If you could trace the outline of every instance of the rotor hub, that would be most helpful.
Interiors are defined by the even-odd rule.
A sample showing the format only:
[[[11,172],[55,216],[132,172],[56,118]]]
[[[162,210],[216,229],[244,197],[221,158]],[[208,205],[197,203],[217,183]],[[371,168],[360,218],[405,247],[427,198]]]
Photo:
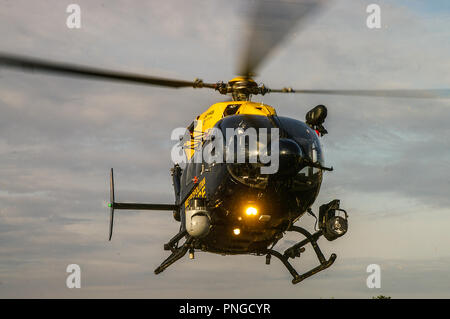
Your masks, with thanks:
[[[257,94],[258,90],[258,86],[256,82],[252,78],[244,77],[236,77],[228,82],[228,86],[230,87],[233,100],[240,101],[249,101],[252,94]]]
[[[256,95],[261,94],[263,95],[270,91],[263,85],[259,86],[252,78],[248,77],[236,77],[229,81],[228,83],[220,82],[216,84],[216,90],[223,94],[231,94],[234,101],[250,101],[252,95]]]

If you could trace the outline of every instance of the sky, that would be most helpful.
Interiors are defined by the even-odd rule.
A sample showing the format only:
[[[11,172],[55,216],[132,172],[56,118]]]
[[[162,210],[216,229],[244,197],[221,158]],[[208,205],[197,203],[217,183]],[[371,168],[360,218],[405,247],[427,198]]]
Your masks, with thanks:
[[[395,298],[450,298],[450,127],[450,99],[427,100],[307,95],[270,95],[253,99],[275,106],[278,114],[303,120],[306,112],[317,104],[325,104],[328,108],[326,127],[329,133],[322,140],[327,165],[336,170],[325,174],[321,192],[312,210],[338,197],[349,214],[349,234],[333,242],[319,241],[326,256],[334,252],[338,256],[334,266],[297,285],[292,285],[289,273],[275,260],[267,267],[264,257],[232,256],[198,253],[193,261],[185,257],[156,277],[152,272],[169,254],[162,247],[179,229],[170,212],[117,212],[113,240],[107,241],[108,230],[109,168],[115,168],[116,200],[171,203],[174,198],[170,175],[172,142],[169,137],[174,128],[187,126],[210,105],[225,98],[210,90],[171,89],[65,78],[0,69],[0,298],[370,298],[381,294]],[[241,1],[116,1],[78,0],[81,10],[81,29],[67,29],[66,24],[68,1],[51,1],[0,0],[0,25],[1,51],[94,66],[188,80],[198,77],[206,82],[227,81],[235,75],[244,11]],[[450,88],[450,8],[447,1],[344,1],[336,0],[317,15],[296,27],[263,65],[255,79],[273,88],[338,89]],[[368,29],[366,8],[372,2],[381,6],[382,29]],[[81,289],[66,288],[66,266],[77,263],[81,268]],[[381,289],[369,289],[366,283],[370,263],[381,266]],[[317,261],[310,248],[294,265],[301,271],[314,267]],[[298,224],[312,230],[315,219],[305,215]],[[298,237],[289,234],[279,247],[286,247]]]

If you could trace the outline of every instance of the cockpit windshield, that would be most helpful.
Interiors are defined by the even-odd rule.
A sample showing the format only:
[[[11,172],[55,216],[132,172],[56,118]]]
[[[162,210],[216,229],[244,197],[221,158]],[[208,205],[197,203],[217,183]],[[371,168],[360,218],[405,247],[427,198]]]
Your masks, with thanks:
[[[323,166],[324,159],[319,139],[316,132],[303,122],[295,119],[284,117],[278,117],[281,123],[283,128],[289,136],[291,138],[295,140],[301,147],[303,151],[309,158],[313,162],[318,162]]]

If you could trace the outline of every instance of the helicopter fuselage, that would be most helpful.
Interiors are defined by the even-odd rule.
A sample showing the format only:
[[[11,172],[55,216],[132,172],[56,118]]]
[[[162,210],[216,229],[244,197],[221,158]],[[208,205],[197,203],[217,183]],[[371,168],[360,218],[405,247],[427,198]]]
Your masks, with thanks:
[[[327,112],[326,106],[318,105],[306,114],[306,122],[277,115],[273,107],[248,101],[229,101],[215,104],[197,118],[183,133],[177,146],[179,153],[185,154],[184,161],[175,164],[172,170],[175,199],[175,204],[124,203],[115,201],[113,172],[111,168],[110,217],[110,240],[112,234],[115,209],[142,210],[160,210],[173,211],[174,219],[181,223],[179,232],[163,246],[172,253],[154,271],[157,275],[181,258],[189,251],[190,258],[194,258],[195,249],[224,255],[249,254],[266,257],[266,264],[270,264],[272,255],[280,260],[293,276],[292,283],[296,284],[332,265],[337,257],[334,253],[327,260],[316,242],[322,235],[330,242],[344,235],[348,228],[348,213],[339,207],[340,201],[336,199],[320,206],[318,219],[310,208],[318,196],[324,170],[329,171],[334,169],[323,166],[323,157],[319,137],[327,132],[323,125]],[[300,257],[306,244],[311,244],[320,264],[300,275],[288,260]],[[282,254],[273,248],[286,232],[300,233],[305,239],[288,248]],[[316,217],[318,229],[313,233],[293,224],[306,212]],[[178,244],[185,237],[184,244]]]
[[[197,118],[198,122],[190,127],[191,136],[184,143],[189,160],[183,170],[181,176],[178,202],[184,201],[180,208],[180,214],[182,229],[186,229],[186,211],[192,209],[191,204],[193,198],[203,198],[211,221],[210,229],[206,235],[196,239],[194,243],[196,249],[221,254],[243,254],[264,252],[268,247],[280,239],[280,234],[298,220],[314,202],[319,192],[322,179],[322,170],[303,164],[307,162],[323,162],[323,157],[317,133],[305,123],[291,118],[279,117],[271,106],[247,101],[230,101],[213,105],[204,113]],[[224,133],[229,129],[244,131],[252,127],[261,135],[259,128],[267,130],[277,128],[279,133],[279,168],[275,174],[260,174],[259,164],[227,162],[219,162],[195,161],[194,153],[206,148],[210,140],[194,138],[194,133],[204,137],[212,128]]]

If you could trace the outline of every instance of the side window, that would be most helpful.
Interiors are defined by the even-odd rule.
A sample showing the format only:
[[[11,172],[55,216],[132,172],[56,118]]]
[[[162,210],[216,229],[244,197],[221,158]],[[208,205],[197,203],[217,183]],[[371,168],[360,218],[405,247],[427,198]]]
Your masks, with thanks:
[[[220,144],[218,141],[216,144],[216,136],[214,135],[209,135],[206,139],[203,146],[203,157],[202,161],[204,166],[207,167],[214,163],[223,161],[224,160],[217,157],[224,153],[223,150],[224,149],[220,150],[217,148],[223,146],[224,142],[220,136]],[[221,131],[217,130],[217,133],[221,134]],[[201,167],[200,165],[200,170],[198,171],[201,171]],[[197,173],[200,174],[200,172]]]

